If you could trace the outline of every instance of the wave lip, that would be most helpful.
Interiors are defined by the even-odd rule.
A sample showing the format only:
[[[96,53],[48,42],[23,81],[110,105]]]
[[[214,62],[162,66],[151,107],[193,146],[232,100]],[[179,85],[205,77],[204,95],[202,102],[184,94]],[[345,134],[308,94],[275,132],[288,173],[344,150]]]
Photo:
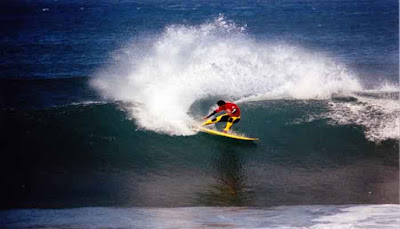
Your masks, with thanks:
[[[328,98],[334,93],[341,93],[349,91],[360,90],[361,86],[355,76],[347,70],[345,66],[321,54],[312,52],[296,46],[280,43],[259,42],[250,38],[245,32],[245,27],[238,26],[226,20],[221,16],[214,21],[197,26],[172,25],[166,28],[162,34],[148,44],[141,46],[134,44],[125,49],[129,58],[125,63],[119,63],[102,73],[92,81],[92,85],[106,98],[127,101],[135,105],[128,107],[130,115],[137,123],[140,128],[170,135],[190,135],[196,133],[191,127],[196,123],[195,118],[189,114],[190,107],[195,101],[206,98],[213,97],[244,102],[246,99],[263,98],[322,99]]]

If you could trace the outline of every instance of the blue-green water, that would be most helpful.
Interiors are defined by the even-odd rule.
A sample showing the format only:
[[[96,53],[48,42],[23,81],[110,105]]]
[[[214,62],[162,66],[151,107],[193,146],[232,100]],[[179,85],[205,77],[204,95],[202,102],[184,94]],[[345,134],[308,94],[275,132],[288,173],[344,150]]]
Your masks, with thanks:
[[[240,123],[234,126],[236,131],[261,138],[257,143],[247,143],[201,133],[188,136],[171,136],[137,128],[133,120],[127,119],[123,103],[73,105],[34,111],[2,111],[6,119],[5,128],[10,130],[2,145],[4,152],[11,152],[3,165],[4,171],[13,176],[5,176],[7,197],[4,201],[10,207],[42,207],[125,206],[177,207],[188,206],[267,206],[304,204],[396,203],[398,195],[398,143],[394,140],[388,140],[378,143],[366,139],[363,127],[355,125],[340,125],[328,124],[329,118],[321,118],[305,122],[309,116],[327,112],[327,101],[279,101],[249,102],[241,106],[245,115]]]

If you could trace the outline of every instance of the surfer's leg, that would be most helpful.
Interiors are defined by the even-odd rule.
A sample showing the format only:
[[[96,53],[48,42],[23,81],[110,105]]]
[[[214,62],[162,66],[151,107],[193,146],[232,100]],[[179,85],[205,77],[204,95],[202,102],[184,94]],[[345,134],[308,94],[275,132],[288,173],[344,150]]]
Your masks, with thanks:
[[[202,124],[203,126],[206,125],[212,124],[222,121],[226,121],[228,120],[228,116],[227,114],[223,114],[223,115],[218,116],[215,118],[214,119],[210,119],[206,121]]]
[[[226,126],[223,131],[226,132],[228,132],[231,127],[234,123],[236,123],[240,121],[240,118],[238,117],[229,117],[228,121],[226,125]]]

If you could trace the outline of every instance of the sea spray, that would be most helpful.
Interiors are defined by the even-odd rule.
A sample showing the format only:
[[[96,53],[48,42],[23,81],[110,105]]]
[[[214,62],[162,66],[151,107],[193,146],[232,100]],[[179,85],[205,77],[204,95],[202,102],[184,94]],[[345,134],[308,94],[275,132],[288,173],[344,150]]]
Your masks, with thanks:
[[[339,93],[362,89],[355,77],[341,64],[323,55],[288,44],[264,41],[259,41],[252,39],[245,33],[244,28],[227,21],[222,16],[211,22],[196,26],[173,25],[168,27],[158,36],[140,44],[136,43],[127,46],[124,50],[126,59],[101,72],[91,83],[105,98],[126,101],[131,104],[127,109],[140,128],[170,135],[190,135],[195,133],[191,126],[196,122],[194,117],[189,115],[189,109],[195,101],[209,97],[217,97],[228,100],[240,100],[245,98],[258,97],[290,98],[295,99],[327,99],[334,93]]]
[[[329,112],[321,114],[321,118],[329,118],[329,123],[335,125],[357,125],[363,127],[366,139],[375,142],[379,142],[390,139],[400,139],[400,113],[399,90],[395,91],[391,88],[386,87],[379,90],[364,90],[361,92],[354,92],[352,95],[353,99],[349,101],[334,100],[328,101]]]

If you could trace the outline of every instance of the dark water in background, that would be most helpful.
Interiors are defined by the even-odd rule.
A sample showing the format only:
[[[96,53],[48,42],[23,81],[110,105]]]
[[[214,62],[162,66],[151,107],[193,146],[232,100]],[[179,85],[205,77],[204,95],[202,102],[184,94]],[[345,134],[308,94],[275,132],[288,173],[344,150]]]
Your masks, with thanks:
[[[212,20],[221,14],[240,25],[247,25],[247,33],[260,39],[273,39],[290,41],[327,52],[338,57],[349,66],[359,72],[362,78],[368,78],[375,82],[381,79],[388,79],[393,82],[398,82],[398,2],[393,0],[375,1],[309,1],[301,2],[289,1],[259,1],[254,3],[239,1],[121,1],[117,2],[107,1],[88,2],[84,1],[4,1],[1,18],[3,25],[1,41],[2,57],[2,67],[1,78],[42,78],[79,77],[92,75],[95,70],[106,63],[111,53],[139,34],[157,34],[169,25],[176,24],[196,25]]]
[[[67,1],[3,2],[2,12],[1,61],[0,83],[2,134],[1,142],[3,183],[2,208],[61,208],[95,206],[150,207],[219,206],[259,206],[399,203],[399,157],[397,108],[392,106],[398,99],[398,92],[383,90],[325,100],[290,100],[282,99],[242,103],[241,108],[245,116],[237,127],[237,131],[261,138],[257,144],[249,144],[202,134],[186,136],[174,136],[140,128],[123,101],[105,102],[89,82],[101,69],[116,61],[128,43],[141,43],[142,39],[157,39],[167,26],[178,24],[198,26],[216,19],[220,14],[240,27],[246,25],[246,36],[257,41],[282,41],[334,57],[356,75],[365,89],[374,88],[384,81],[398,85],[398,1],[292,1],[262,1],[258,2],[226,1],[173,1],[101,2]],[[189,112],[205,114],[218,97],[213,95],[195,101]]]

